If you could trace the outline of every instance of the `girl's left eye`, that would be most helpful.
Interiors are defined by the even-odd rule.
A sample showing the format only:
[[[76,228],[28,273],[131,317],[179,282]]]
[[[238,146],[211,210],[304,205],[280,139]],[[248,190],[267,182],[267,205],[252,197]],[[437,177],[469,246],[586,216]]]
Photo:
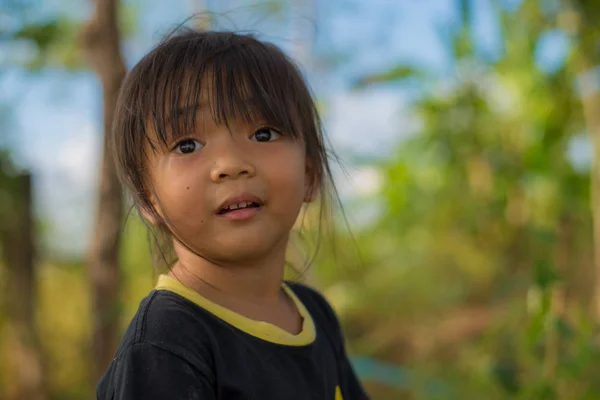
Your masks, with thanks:
[[[252,141],[253,140],[259,142],[268,142],[276,140],[280,137],[281,137],[281,133],[280,133],[274,129],[269,127],[264,127],[259,129],[251,136]]]

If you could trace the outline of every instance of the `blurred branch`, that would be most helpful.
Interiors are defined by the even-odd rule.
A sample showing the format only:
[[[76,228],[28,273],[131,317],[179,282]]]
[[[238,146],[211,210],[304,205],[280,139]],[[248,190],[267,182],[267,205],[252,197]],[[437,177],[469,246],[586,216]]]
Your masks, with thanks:
[[[425,74],[419,69],[413,67],[402,65],[398,65],[386,71],[362,77],[355,81],[353,85],[353,89],[360,89],[369,86],[381,83],[392,83],[411,78],[424,78]]]

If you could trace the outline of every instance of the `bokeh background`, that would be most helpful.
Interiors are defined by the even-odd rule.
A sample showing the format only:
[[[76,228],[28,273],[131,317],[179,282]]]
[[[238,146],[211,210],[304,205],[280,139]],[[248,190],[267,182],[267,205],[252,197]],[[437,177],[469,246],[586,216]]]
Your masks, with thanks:
[[[142,223],[123,206],[110,168],[102,168],[105,127],[121,76],[166,33],[192,14],[204,13],[188,23],[199,27],[248,31],[277,44],[298,61],[314,90],[332,146],[343,162],[334,170],[348,224],[339,216],[333,230],[323,236],[323,251],[300,278],[322,290],[340,316],[356,371],[374,399],[600,399],[598,323],[600,319],[600,69],[600,2],[593,0],[283,0],[279,1],[207,0],[0,0],[0,337],[0,399],[94,399],[94,385],[140,301],[151,289],[156,277]],[[302,259],[305,247],[298,246],[294,257]]]

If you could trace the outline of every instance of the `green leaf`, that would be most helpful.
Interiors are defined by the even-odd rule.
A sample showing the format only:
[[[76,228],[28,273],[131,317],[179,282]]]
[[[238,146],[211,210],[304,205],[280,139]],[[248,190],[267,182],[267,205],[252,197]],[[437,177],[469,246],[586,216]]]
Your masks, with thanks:
[[[519,381],[519,372],[517,364],[514,360],[497,360],[493,366],[492,371],[492,375],[504,391],[513,395],[519,392],[521,385]]]
[[[539,343],[540,339],[543,335],[544,331],[545,315],[543,312],[539,312],[533,315],[527,327],[525,337],[528,348],[533,350],[535,346]]]
[[[551,284],[555,282],[560,280],[560,277],[549,261],[545,260],[538,260],[534,265],[534,282],[540,289],[544,290],[550,287]]]
[[[60,37],[61,33],[60,24],[60,20],[53,20],[43,23],[26,25],[14,34],[14,38],[29,40],[33,41],[41,52],[45,51],[48,47]]]

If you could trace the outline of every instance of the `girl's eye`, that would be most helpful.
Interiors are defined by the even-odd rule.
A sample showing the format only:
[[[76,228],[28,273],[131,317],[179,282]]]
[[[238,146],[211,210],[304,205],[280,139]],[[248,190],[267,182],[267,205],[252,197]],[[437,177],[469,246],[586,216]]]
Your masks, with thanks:
[[[268,142],[276,140],[280,137],[281,137],[281,133],[272,128],[266,127],[264,127],[259,129],[252,135],[251,139],[258,142]]]
[[[196,140],[192,139],[185,139],[181,141],[175,146],[174,151],[179,154],[189,154],[194,152],[202,148],[203,146],[201,143]]]

